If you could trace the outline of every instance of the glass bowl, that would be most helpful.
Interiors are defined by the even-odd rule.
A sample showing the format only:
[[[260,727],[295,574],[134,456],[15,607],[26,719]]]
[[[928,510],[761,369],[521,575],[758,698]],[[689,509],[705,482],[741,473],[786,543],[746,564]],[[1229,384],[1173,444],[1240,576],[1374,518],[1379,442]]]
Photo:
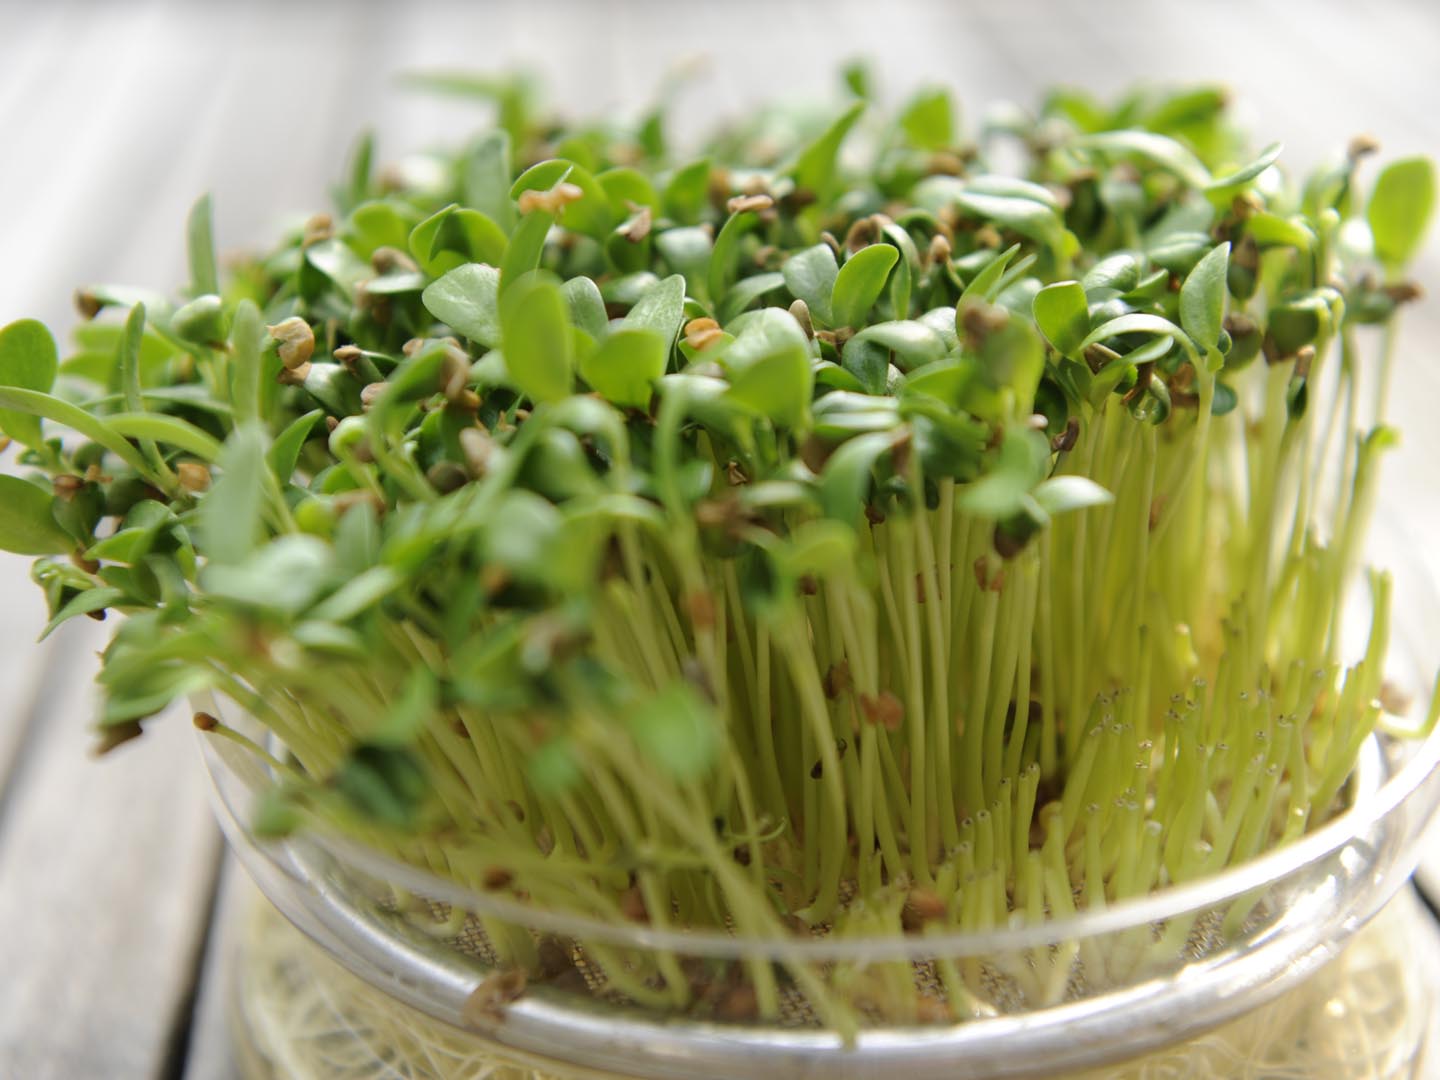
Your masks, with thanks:
[[[1365,743],[1345,812],[1292,844],[1211,877],[1099,909],[1036,923],[1014,922],[981,932],[931,932],[885,937],[750,939],[721,932],[683,932],[548,913],[505,895],[475,892],[337,837],[311,831],[279,842],[259,840],[250,828],[255,800],[271,781],[264,763],[229,740],[201,739],[218,815],[233,850],[275,910],[351,974],[349,999],[388,1002],[405,1030],[423,1041],[460,1040],[484,1059],[521,1070],[496,1076],[871,1077],[896,1069],[911,1078],[1071,1076],[1118,1063],[1164,1059],[1169,1050],[1245,1024],[1315,1057],[1318,1031],[1342,1039],[1341,1026],[1369,1011],[1386,1017],[1384,1038],[1361,1025],[1353,1037],[1390,1065],[1298,1071],[1276,1061],[1258,1071],[1103,1071],[1096,1076],[1416,1077],[1427,1027],[1437,1012],[1428,920],[1411,898],[1351,950],[1352,939],[1402,890],[1418,860],[1422,836],[1440,801],[1440,733],[1409,741],[1380,733]],[[1426,597],[1395,612],[1391,674],[1410,686],[1427,684],[1405,645],[1425,642],[1435,608]],[[683,978],[695,992],[685,1007],[664,993],[660,972]],[[779,1009],[757,1009],[755,989],[763,981],[775,990]],[[462,1075],[399,1066],[374,1075]],[[259,736],[254,724],[230,709],[225,722]],[[360,1056],[382,1061],[390,1049],[362,1044]],[[312,963],[305,978],[329,978]],[[196,707],[221,712],[208,698]],[[528,957],[523,975],[512,958]]]

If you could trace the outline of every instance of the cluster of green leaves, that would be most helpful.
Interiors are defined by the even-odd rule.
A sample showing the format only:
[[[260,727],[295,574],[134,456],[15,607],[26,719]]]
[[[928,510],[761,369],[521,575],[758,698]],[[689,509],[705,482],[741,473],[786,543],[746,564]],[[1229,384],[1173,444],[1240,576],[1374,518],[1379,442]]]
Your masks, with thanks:
[[[190,283],[179,301],[116,286],[83,289],[76,352],[61,361],[49,331],[30,320],[0,330],[0,423],[32,475],[0,477],[0,548],[34,556],[53,619],[127,612],[103,660],[106,743],[118,742],[174,698],[211,689],[255,712],[288,748],[261,827],[282,832],[309,815],[470,883],[503,864],[536,903],[618,917],[626,910],[768,934],[783,914],[838,923],[840,880],[902,924],[907,884],[936,888],[956,921],[1071,901],[1026,881],[1034,861],[1114,898],[1206,870],[1288,836],[1296,817],[1244,804],[1221,822],[1168,802],[1130,766],[1149,747],[1193,801],[1235,789],[1231,772],[1198,757],[1230,712],[1195,680],[1267,691],[1293,716],[1321,690],[1264,674],[1333,663],[1337,600],[1386,428],[1355,428],[1353,336],[1414,295],[1402,278],[1435,200],[1433,166],[1419,158],[1389,164],[1361,198],[1355,153],[1296,190],[1277,170],[1278,146],[1247,156],[1213,89],[1133,96],[1111,109],[1072,92],[969,143],[944,90],[921,91],[888,123],[857,76],[854,102],[824,123],[765,109],[692,159],[674,155],[658,110],[631,129],[553,126],[524,84],[442,76],[431,87],[495,100],[500,121],[458,152],[377,174],[365,139],[326,214],[220,280],[205,199],[189,222]],[[1330,701],[1353,710],[1312,747],[1315,782],[1269,795],[1321,817],[1348,771],[1379,675],[1379,657]],[[1310,500],[1331,435],[1308,457],[1320,359],[1338,340],[1344,361],[1326,400],[1349,462],[1331,544],[1309,529]],[[1080,810],[1103,796],[1130,824],[1161,821],[1149,871],[1132,871]],[[1030,155],[1024,177],[987,171],[989,145],[1018,136]],[[1199,742],[1158,718],[1174,695],[1203,719]],[[1241,454],[1252,472],[1246,498],[1209,465]],[[974,834],[992,808],[1016,839]],[[954,869],[966,845],[992,862]],[[1045,848],[1030,851],[1031,823],[1044,819]],[[1040,782],[1064,797],[1044,816]]]

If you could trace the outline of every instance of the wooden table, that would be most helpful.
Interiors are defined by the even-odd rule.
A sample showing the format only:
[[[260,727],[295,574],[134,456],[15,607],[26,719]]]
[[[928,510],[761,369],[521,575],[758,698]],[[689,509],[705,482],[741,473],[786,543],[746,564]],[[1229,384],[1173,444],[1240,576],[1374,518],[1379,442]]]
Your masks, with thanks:
[[[11,2],[0,6],[0,323],[33,314],[63,333],[74,321],[68,297],[78,282],[119,281],[167,288],[183,278],[183,215],[197,192],[213,191],[222,246],[266,243],[285,214],[320,208],[358,125],[375,126],[385,156],[466,135],[478,118],[469,107],[406,95],[392,84],[396,71],[425,66],[498,68],[524,61],[549,76],[554,99],[596,114],[633,113],[655,89],[661,69],[686,56],[710,55],[710,75],[680,96],[673,124],[682,135],[747,102],[777,94],[826,98],[838,60],[866,50],[894,95],[921,78],[954,84],[971,110],[1002,97],[1029,102],[1040,84],[1065,80],[1109,94],[1134,80],[1220,79],[1233,86],[1260,142],[1283,136],[1291,162],[1314,162],[1361,130],[1377,135],[1389,153],[1440,152],[1440,7],[1418,2],[1075,3],[1016,0],[987,4],[748,0],[711,3],[281,4]],[[188,724],[178,717],[99,764],[87,757],[92,675],[104,628],[83,620],[36,648],[43,607],[20,559],[0,556],[0,855],[0,1079],[9,1080],[230,1076],[213,942],[222,858]],[[1440,570],[1440,503],[1432,480],[1440,430],[1425,414],[1440,404],[1440,300],[1410,318],[1396,408],[1408,446],[1390,462],[1383,504],[1406,503],[1405,528],[1393,538]],[[1440,257],[1432,240],[1418,275],[1433,297],[1440,289]]]

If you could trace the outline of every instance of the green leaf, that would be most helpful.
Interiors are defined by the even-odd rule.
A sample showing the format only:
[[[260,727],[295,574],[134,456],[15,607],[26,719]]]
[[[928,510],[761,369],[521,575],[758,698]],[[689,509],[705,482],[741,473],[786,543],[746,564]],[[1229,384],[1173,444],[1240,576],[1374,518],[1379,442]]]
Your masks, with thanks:
[[[217,562],[213,557],[200,576],[204,590],[212,597],[243,607],[292,616],[307,609],[331,582],[333,567],[332,549],[324,541],[306,534],[287,534],[279,537],[248,553],[238,562]]]
[[[703,158],[677,169],[671,176],[665,187],[661,200],[665,215],[681,225],[692,225],[701,218],[708,203],[708,190],[711,167],[709,158]]]
[[[480,137],[463,161],[461,169],[462,192],[466,205],[484,214],[498,225],[507,234],[513,230],[516,218],[514,203],[509,194],[512,179],[510,138],[504,130],[497,129]]]
[[[1010,261],[1021,250],[1018,242],[997,255],[990,261],[972,278],[963,291],[956,309],[957,323],[961,308],[971,301],[993,302],[999,291],[1001,280]]]
[[[686,284],[684,277],[676,273],[664,279],[649,288],[633,306],[622,322],[624,328],[643,328],[655,331],[667,344],[667,350],[677,337],[684,319],[684,311]]]
[[[712,301],[719,300],[730,287],[737,275],[740,254],[739,245],[742,237],[754,228],[758,221],[758,213],[752,209],[731,214],[722,226],[714,241],[708,267],[707,284],[709,295]]]
[[[865,328],[847,342],[842,351],[846,361],[845,366],[853,370],[858,364],[852,362],[851,353],[867,347],[878,347],[886,353],[887,365],[891,358],[901,371],[908,372],[941,359],[950,351],[941,334],[921,321],[903,320],[875,324]]]
[[[780,426],[791,428],[803,428],[808,423],[813,374],[808,354],[802,346],[792,344],[763,355],[732,375],[727,398],[756,411]]]
[[[501,292],[506,291],[514,282],[539,267],[547,237],[556,220],[554,215],[541,210],[535,210],[523,216],[512,234],[500,270],[499,283]]]
[[[53,512],[54,496],[50,491],[15,476],[0,473],[0,549],[18,554],[43,555],[63,552],[72,549],[75,544],[55,519]]]
[[[879,298],[891,271],[899,257],[899,250],[888,244],[873,244],[862,249],[850,257],[839,270],[831,293],[831,307],[836,326],[859,327],[863,325],[867,314]]]
[[[508,237],[497,223],[480,211],[450,204],[415,226],[408,238],[409,249],[426,273],[437,276],[469,263],[480,263],[498,267],[503,261],[508,244]]]
[[[48,394],[53,385],[57,370],[57,351],[55,342],[47,327],[35,320],[21,319],[0,329],[0,385]],[[24,445],[39,449],[44,442],[39,418],[28,412],[0,411],[0,430]]]
[[[1206,351],[1214,349],[1218,344],[1223,323],[1227,287],[1226,285],[1230,245],[1228,241],[1212,250],[1198,262],[1186,278],[1180,291],[1179,308],[1181,325],[1189,336]]]
[[[1302,217],[1284,218],[1266,211],[1260,211],[1249,216],[1244,223],[1244,232],[1262,248],[1289,246],[1303,252],[1309,252],[1317,239]]]
[[[283,486],[292,479],[301,449],[314,426],[325,414],[324,410],[318,409],[302,415],[290,423],[276,438],[267,454],[267,463],[279,483]]]
[[[46,625],[39,637],[42,641],[61,625],[75,617],[105,610],[125,599],[126,595],[123,590],[107,586],[103,586],[84,590],[71,597],[69,601],[55,613]]]
[[[31,390],[0,386],[0,409],[15,410],[50,419],[103,446],[153,482],[159,481],[144,456],[129,442],[108,426],[106,422],[70,403],[50,395]]]
[[[872,471],[877,461],[894,447],[896,440],[895,435],[887,431],[876,431],[851,438],[837,449],[826,462],[820,478],[820,500],[824,514],[828,517],[851,523],[857,521],[863,508],[870,484]]]
[[[704,226],[669,228],[655,235],[654,244],[670,270],[683,276],[688,291],[703,301],[708,301],[708,271],[713,245],[709,229]]]
[[[612,404],[643,409],[648,406],[653,390],[652,383],[665,373],[670,347],[657,331],[642,327],[626,327],[613,332],[580,362],[580,373],[587,383]]]
[[[657,214],[661,211],[660,199],[650,179],[637,169],[626,166],[612,168],[595,176],[597,181],[611,203],[612,214],[617,218],[629,215],[631,206],[648,207]]]
[[[675,682],[626,710],[629,728],[642,754],[670,778],[680,780],[691,779],[704,774],[715,760],[722,743],[722,723],[715,706],[703,698],[687,683]]]
[[[1109,492],[1089,478],[1077,475],[1066,475],[1053,477],[1040,483],[1031,493],[1036,502],[1045,513],[1052,517],[1065,512],[1114,503],[1114,496]]]
[[[569,741],[562,739],[553,739],[541,745],[529,754],[525,761],[526,777],[540,795],[552,796],[565,793],[581,781],[583,774],[575,749]]]
[[[717,309],[717,320],[723,325],[728,323],[747,309],[758,299],[785,286],[784,276],[778,272],[766,272],[741,279],[720,298]]]
[[[220,293],[220,287],[213,238],[210,195],[206,194],[200,197],[193,205],[187,221],[187,246],[192,296]]]
[[[839,269],[834,253],[828,244],[821,243],[795,253],[786,260],[781,269],[785,284],[793,296],[805,302],[815,323],[822,326],[834,325],[831,300]]]
[[[372,132],[366,131],[357,138],[346,173],[346,181],[343,186],[339,185],[334,189],[334,193],[342,208],[348,210],[356,206],[364,200],[369,190],[374,153],[374,137]]]
[[[432,787],[424,766],[416,754],[404,747],[362,745],[343,763],[332,780],[335,789],[360,813],[382,825],[398,829],[413,829],[418,811]]]
[[[1098,151],[1112,157],[1137,157],[1170,172],[1191,187],[1203,189],[1212,182],[1212,178],[1203,163],[1190,150],[1175,140],[1162,135],[1140,130],[1118,130],[1079,136],[1075,144],[1079,149]]]
[[[839,183],[837,166],[840,146],[866,109],[866,104],[860,100],[842,114],[817,138],[799,153],[793,163],[785,172],[794,179],[797,188],[822,196]]]
[[[501,313],[503,350],[511,380],[522,393],[536,403],[563,398],[570,393],[573,379],[574,349],[566,302],[558,286],[546,277],[538,275],[517,281],[505,297]]]
[[[369,260],[376,250],[382,246],[402,250],[407,249],[409,236],[416,221],[402,213],[400,207],[389,201],[372,201],[357,206],[351,214],[345,236],[346,242],[361,259]]]
[[[1436,181],[1434,164],[1427,158],[1417,156],[1398,160],[1387,166],[1377,179],[1366,210],[1377,258],[1389,272],[1396,272],[1408,264],[1420,248],[1436,202]]]
[[[1231,173],[1216,177],[1206,186],[1207,194],[1228,198],[1233,195],[1234,190],[1254,180],[1277,160],[1282,152],[1283,146],[1279,141],[1270,145],[1255,159]]]
[[[1004,519],[1021,511],[1032,490],[1044,476],[1049,463],[1049,445],[1042,435],[1032,429],[1011,427],[1006,429],[996,461],[988,473],[959,493],[956,502],[959,507],[977,516],[994,520]]]
[[[232,432],[218,458],[218,477],[200,505],[200,549],[213,565],[239,564],[249,557],[263,532],[261,512],[265,497],[266,449],[265,435],[257,425],[245,425]]]
[[[390,566],[374,566],[360,573],[314,607],[307,614],[306,618],[339,623],[346,622],[372,607],[405,583],[405,577]]]
[[[955,195],[955,203],[967,213],[984,220],[992,222],[1050,247],[1059,247],[1063,233],[1063,225],[1057,212],[1050,206],[1033,198],[1017,195],[994,194],[969,186]]]
[[[591,278],[582,276],[567,280],[561,287],[566,301],[571,323],[597,341],[608,332],[609,322],[603,298],[598,287]]]
[[[212,346],[223,343],[226,331],[224,305],[220,297],[213,294],[206,294],[193,299],[176,310],[172,316],[170,328],[174,335],[189,343],[208,346]],[[137,340],[136,348],[138,355],[139,344]]]
[[[353,300],[358,287],[374,276],[374,269],[339,239],[334,238],[314,243],[304,250],[305,261],[332,283],[347,300]]]
[[[1197,359],[1194,346],[1180,328],[1163,317],[1143,312],[1131,312],[1107,321],[1091,331],[1078,347],[1081,352],[1095,344],[1130,333],[1142,333],[1167,336],[1181,343],[1190,355],[1192,361]]]
[[[1089,313],[1085,289],[1078,281],[1057,282],[1042,288],[1035,296],[1032,309],[1036,324],[1055,350],[1065,356],[1075,356],[1089,329]]]
[[[498,347],[501,337],[498,299],[501,275],[494,267],[478,264],[469,264],[453,269],[429,285],[422,294],[422,302],[430,314],[462,335],[488,348]]]
[[[115,433],[123,437],[161,442],[179,448],[208,462],[216,460],[222,446],[210,435],[187,421],[176,417],[152,413],[124,413],[106,417],[106,423]]]
[[[920,150],[931,151],[942,150],[954,145],[955,137],[953,110],[950,95],[944,88],[936,87],[922,90],[914,96],[901,112],[899,119],[900,128],[910,144]]]
[[[231,333],[231,363],[230,367],[231,399],[236,423],[244,423],[259,418],[260,384],[262,373],[262,355],[265,339],[263,320],[255,303],[247,298],[237,306]]]
[[[1143,267],[1139,256],[1128,252],[1120,252],[1107,257],[1096,263],[1085,275],[1081,282],[1088,297],[1100,292],[1127,293],[1139,284]]]

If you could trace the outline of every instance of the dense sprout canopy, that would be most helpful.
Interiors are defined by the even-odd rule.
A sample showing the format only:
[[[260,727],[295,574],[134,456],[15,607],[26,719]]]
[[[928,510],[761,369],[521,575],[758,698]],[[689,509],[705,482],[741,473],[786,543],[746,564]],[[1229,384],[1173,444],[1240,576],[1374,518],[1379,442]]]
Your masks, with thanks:
[[[1292,838],[1330,814],[1381,707],[1388,577],[1372,576],[1376,623],[1364,658],[1342,667],[1339,598],[1355,563],[1379,454],[1395,437],[1382,421],[1396,311],[1416,293],[1403,277],[1433,203],[1433,168],[1420,158],[1390,163],[1364,192],[1364,143],[1300,183],[1232,130],[1220,91],[1140,92],[1112,106],[1058,91],[1034,114],[997,111],[972,140],[947,92],[929,88],[889,111],[852,78],[853,101],[821,121],[778,107],[739,120],[695,157],[672,150],[661,110],[630,127],[551,122],[523,83],[434,77],[434,87],[498,100],[498,121],[460,148],[375,169],[367,139],[334,192],[335,208],[290,231],[276,249],[217,269],[206,199],[189,221],[190,282],[178,298],[112,285],[82,289],[75,352],[60,362],[49,331],[27,320],[0,331],[0,423],[34,476],[0,476],[0,546],[32,556],[54,618],[126,612],[104,656],[102,746],[123,742],[173,699],[210,691],[246,707],[278,737],[261,829],[336,828],[464,883],[595,916],[771,934],[810,924],[857,935],[1051,916],[1212,872]],[[1012,174],[986,164],[1001,151],[1021,164]],[[214,737],[245,737],[202,713]]]

